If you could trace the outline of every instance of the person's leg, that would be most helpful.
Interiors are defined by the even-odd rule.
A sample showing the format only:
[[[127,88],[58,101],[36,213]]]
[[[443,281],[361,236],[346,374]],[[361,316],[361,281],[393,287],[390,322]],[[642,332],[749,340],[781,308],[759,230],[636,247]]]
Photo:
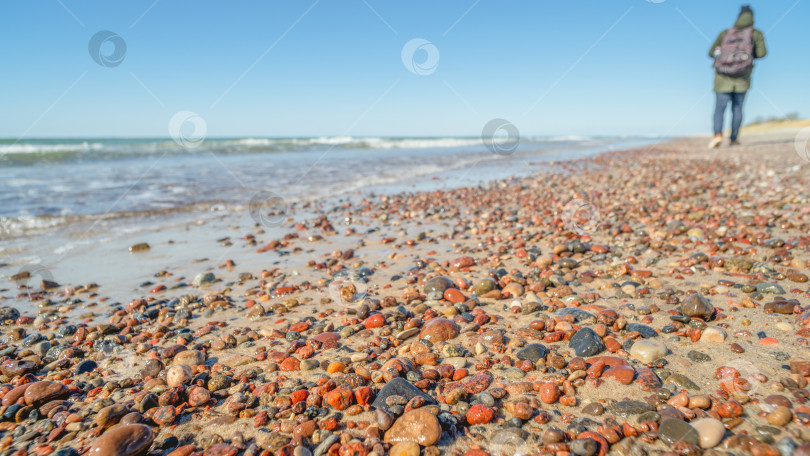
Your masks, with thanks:
[[[714,116],[714,135],[722,135],[723,131],[724,115],[726,108],[732,97],[732,93],[725,93],[718,92],[716,95],[716,106]]]
[[[746,91],[741,93],[735,93],[731,94],[732,114],[732,127],[730,139],[732,142],[736,142],[738,137],[740,127],[742,123],[742,111],[743,103],[746,95]]]
[[[731,93],[726,93],[716,92],[716,104],[714,116],[714,132],[715,136],[709,144],[709,148],[716,148],[722,143],[722,135],[724,120],[724,112],[731,98]]]

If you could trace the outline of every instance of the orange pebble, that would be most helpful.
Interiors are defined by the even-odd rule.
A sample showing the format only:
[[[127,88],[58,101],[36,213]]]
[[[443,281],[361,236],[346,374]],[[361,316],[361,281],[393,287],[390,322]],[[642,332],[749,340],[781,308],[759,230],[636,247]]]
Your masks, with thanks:
[[[452,379],[453,381],[457,381],[462,379],[466,377],[468,373],[467,369],[462,368],[454,371]]]

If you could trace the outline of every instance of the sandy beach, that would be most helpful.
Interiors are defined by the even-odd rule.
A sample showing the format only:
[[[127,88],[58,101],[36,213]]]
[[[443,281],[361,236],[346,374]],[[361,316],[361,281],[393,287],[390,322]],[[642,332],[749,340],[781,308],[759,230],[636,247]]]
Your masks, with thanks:
[[[0,412],[1,454],[115,455],[160,454],[339,456],[502,455],[810,454],[809,353],[810,163],[795,149],[796,130],[746,133],[741,146],[706,151],[706,138],[685,139],[536,166],[531,175],[497,180],[472,186],[436,184],[397,193],[369,192],[252,211],[227,209],[194,221],[125,233],[103,245],[97,237],[66,255],[42,241],[60,267],[4,265],[8,280],[0,286]]]

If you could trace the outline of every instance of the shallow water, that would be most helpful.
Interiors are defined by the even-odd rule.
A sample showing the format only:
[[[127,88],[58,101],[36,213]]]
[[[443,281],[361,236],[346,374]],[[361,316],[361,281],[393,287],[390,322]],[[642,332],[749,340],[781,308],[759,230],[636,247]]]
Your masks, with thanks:
[[[194,210],[213,205],[246,206],[272,198],[286,203],[303,200],[312,200],[373,186],[410,185],[418,178],[459,169],[459,184],[525,173],[527,160],[536,155],[554,153],[545,158],[557,160],[635,144],[635,140],[608,138],[547,138],[523,139],[514,153],[499,155],[490,152],[478,138],[362,138],[340,137],[275,139],[255,138],[206,140],[192,148],[183,148],[171,141],[146,139],[96,139],[0,141],[0,238],[24,235],[90,219]]]

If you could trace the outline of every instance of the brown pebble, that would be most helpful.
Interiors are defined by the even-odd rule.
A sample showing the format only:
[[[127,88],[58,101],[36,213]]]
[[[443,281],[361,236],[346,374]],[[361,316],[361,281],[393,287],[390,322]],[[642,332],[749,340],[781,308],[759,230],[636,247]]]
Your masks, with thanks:
[[[68,391],[66,386],[60,383],[45,381],[39,381],[31,384],[25,391],[24,396],[26,404],[30,406],[36,405],[53,400],[67,394]]]
[[[782,406],[778,406],[775,410],[768,414],[767,420],[771,425],[778,426],[783,426],[790,422],[792,418],[792,413],[790,409],[786,407]]]
[[[145,452],[150,446],[154,438],[154,434],[151,428],[142,424],[130,424],[112,428],[103,434],[94,442],[87,454],[90,456],[136,456]]]

